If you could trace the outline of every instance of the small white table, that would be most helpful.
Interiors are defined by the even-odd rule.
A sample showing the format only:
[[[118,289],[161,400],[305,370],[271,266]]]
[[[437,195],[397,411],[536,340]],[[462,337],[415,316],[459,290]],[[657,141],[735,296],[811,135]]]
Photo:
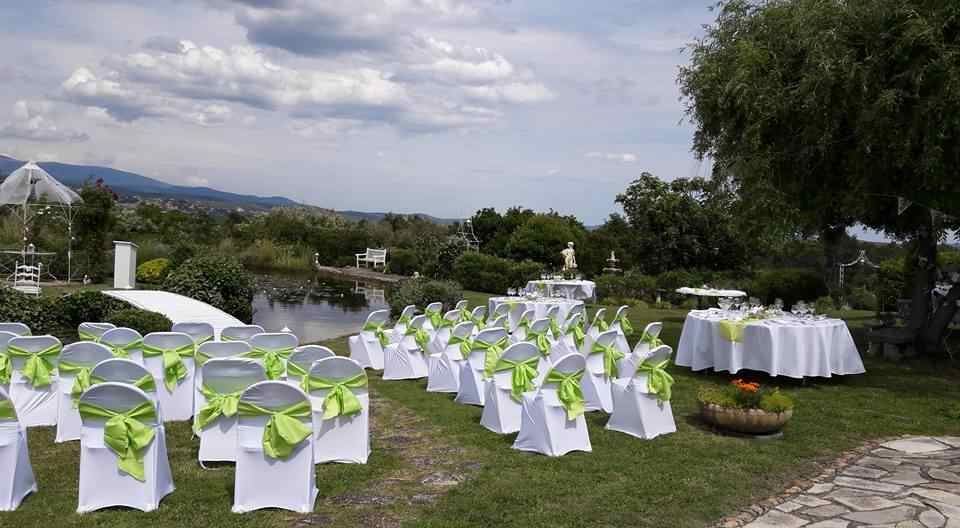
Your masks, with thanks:
[[[528,293],[538,292],[546,296],[580,300],[586,300],[594,298],[596,286],[595,282],[586,280],[532,280],[527,283],[525,290]]]
[[[738,319],[738,314],[713,308],[706,310],[696,310],[689,312],[684,323],[676,358],[676,365],[689,367],[693,370],[711,369],[735,373],[742,369],[762,371],[774,376],[784,376],[796,378],[859,374],[866,372],[861,357],[845,322],[839,319],[803,320],[789,315],[747,323],[744,327],[740,341],[730,341],[721,334],[721,321]]]
[[[729,290],[706,288],[697,288],[683,287],[677,289],[675,292],[686,295],[694,295],[700,297],[746,297],[747,293],[739,290]]]
[[[488,321],[497,307],[502,304],[508,303],[512,306],[509,314],[511,329],[514,329],[523,313],[528,310],[533,310],[535,314],[535,318],[541,318],[546,317],[547,310],[552,306],[559,306],[559,320],[564,321],[567,317],[571,309],[575,306],[584,304],[582,300],[559,298],[543,297],[535,299],[529,299],[525,297],[494,297],[489,299],[488,304]]]

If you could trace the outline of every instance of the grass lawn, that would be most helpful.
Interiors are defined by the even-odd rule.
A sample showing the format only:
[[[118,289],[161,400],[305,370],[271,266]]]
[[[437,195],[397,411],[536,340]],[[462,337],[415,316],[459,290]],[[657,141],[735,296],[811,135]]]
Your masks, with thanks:
[[[451,395],[425,393],[426,380],[385,382],[371,372],[374,417],[373,454],[368,465],[326,465],[317,467],[321,497],[312,517],[276,511],[231,515],[233,471],[228,465],[204,472],[196,463],[196,444],[184,423],[167,425],[169,454],[178,488],[152,515],[120,510],[75,516],[78,444],[55,445],[51,428],[30,429],[31,454],[41,490],[26,501],[18,512],[0,515],[0,526],[208,526],[516,526],[520,527],[627,526],[701,526],[778,491],[792,479],[819,474],[818,464],[868,439],[907,434],[960,434],[960,421],[947,417],[944,409],[960,401],[960,374],[950,366],[921,362],[897,364],[866,358],[867,375],[802,382],[756,375],[749,379],[779,385],[797,399],[797,411],[782,440],[763,443],[716,435],[698,423],[695,397],[697,386],[727,383],[732,376],[670,368],[675,377],[673,408],[679,432],[647,442],[603,429],[607,417],[601,413],[587,414],[593,453],[574,453],[556,460],[510,449],[516,435],[498,436],[479,426],[480,408],[455,404]],[[633,310],[630,315],[636,329],[656,319],[665,323],[662,339],[675,348],[686,312],[679,310]],[[863,325],[870,313],[844,313],[860,347],[864,350]],[[324,342],[338,353],[347,354],[345,337]],[[470,293],[471,306],[485,301],[487,295]]]

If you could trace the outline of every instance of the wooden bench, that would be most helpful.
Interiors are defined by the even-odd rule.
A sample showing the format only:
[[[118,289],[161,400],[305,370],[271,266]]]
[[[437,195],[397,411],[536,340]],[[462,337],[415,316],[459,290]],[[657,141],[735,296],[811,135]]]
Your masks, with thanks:
[[[355,254],[356,258],[356,267],[360,269],[360,263],[368,264],[372,264],[375,270],[378,264],[385,267],[387,251],[386,249],[375,249],[367,248],[365,252]]]

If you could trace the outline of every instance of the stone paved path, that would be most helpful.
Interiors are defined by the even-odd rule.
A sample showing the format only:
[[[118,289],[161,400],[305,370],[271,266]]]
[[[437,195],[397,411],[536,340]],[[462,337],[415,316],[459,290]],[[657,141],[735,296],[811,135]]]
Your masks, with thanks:
[[[793,490],[776,499],[777,504],[754,519],[744,523],[742,517],[727,519],[721,526],[744,526],[748,528],[852,528],[856,527],[913,528],[960,528],[960,437],[906,437],[879,444],[844,467],[816,479],[812,486]]]

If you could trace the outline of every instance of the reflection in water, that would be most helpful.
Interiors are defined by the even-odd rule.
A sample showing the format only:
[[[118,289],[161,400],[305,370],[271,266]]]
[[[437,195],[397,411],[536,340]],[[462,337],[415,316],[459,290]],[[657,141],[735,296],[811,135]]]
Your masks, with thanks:
[[[254,313],[253,322],[264,327],[268,331],[278,331],[285,327],[297,334],[303,344],[358,332],[370,311],[387,308],[384,287],[375,284],[341,280],[318,275],[314,276],[290,276],[270,275],[257,277],[257,290],[253,302]]]

